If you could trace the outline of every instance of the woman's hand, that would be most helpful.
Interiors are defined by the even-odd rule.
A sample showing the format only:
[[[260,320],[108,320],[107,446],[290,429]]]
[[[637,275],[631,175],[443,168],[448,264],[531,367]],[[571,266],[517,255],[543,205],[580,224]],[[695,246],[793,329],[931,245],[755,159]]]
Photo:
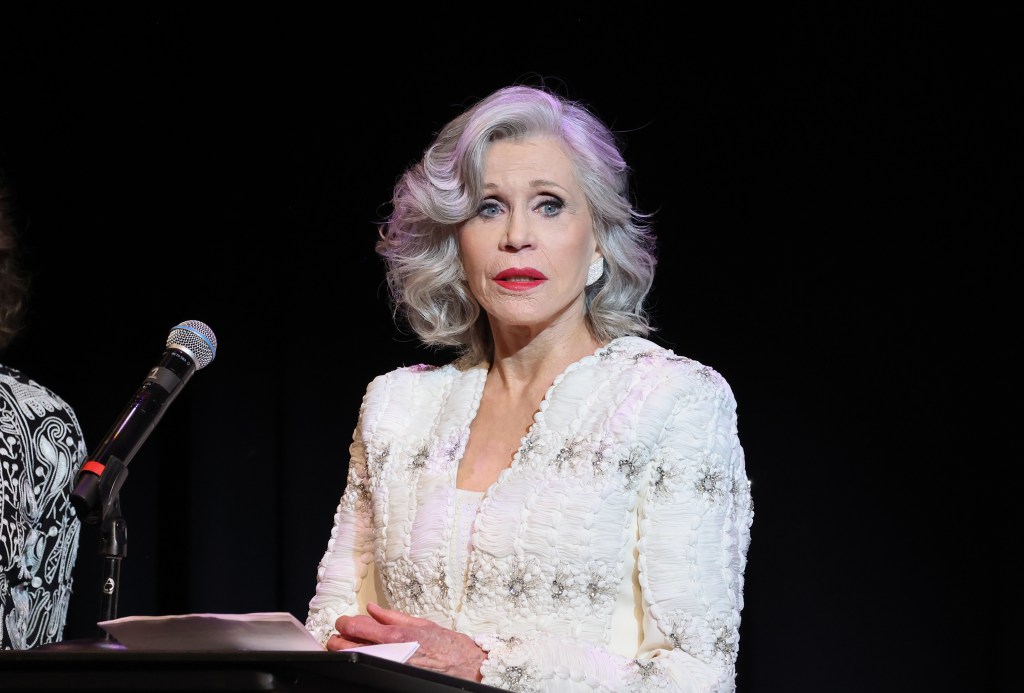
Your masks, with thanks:
[[[331,637],[327,643],[327,649],[331,651],[382,643],[419,642],[419,647],[406,663],[463,679],[481,681],[480,667],[487,654],[468,636],[437,625],[426,619],[411,616],[370,603],[367,607],[368,615],[342,616],[337,619],[335,626],[339,634]]]

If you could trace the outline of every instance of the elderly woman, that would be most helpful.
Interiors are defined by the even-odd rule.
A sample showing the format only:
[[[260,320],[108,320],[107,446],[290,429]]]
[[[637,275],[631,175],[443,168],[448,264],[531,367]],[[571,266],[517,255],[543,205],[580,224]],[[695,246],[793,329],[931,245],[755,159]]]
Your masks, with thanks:
[[[498,90],[453,119],[399,180],[377,248],[384,261],[396,315],[427,345],[456,348],[460,356],[449,365],[402,367],[374,378],[365,392],[352,440],[347,478],[309,608],[307,627],[330,651],[377,643],[416,641],[415,666],[513,691],[733,690],[744,572],[753,512],[732,390],[716,370],[653,343],[644,304],[657,265],[649,217],[635,210],[628,197],[628,170],[614,134],[588,109],[543,87],[514,86]]]

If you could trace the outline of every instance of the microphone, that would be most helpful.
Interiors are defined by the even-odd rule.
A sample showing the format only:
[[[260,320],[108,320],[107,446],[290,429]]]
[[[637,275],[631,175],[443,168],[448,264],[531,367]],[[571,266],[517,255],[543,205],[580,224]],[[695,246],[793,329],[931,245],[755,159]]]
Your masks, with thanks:
[[[203,322],[188,320],[172,328],[166,341],[166,348],[156,366],[152,368],[132,399],[78,473],[71,501],[78,517],[83,522],[94,525],[102,516],[103,506],[116,501],[116,496],[127,472],[127,466],[160,420],[170,404],[193,375],[212,361],[217,351],[217,340],[212,330]]]

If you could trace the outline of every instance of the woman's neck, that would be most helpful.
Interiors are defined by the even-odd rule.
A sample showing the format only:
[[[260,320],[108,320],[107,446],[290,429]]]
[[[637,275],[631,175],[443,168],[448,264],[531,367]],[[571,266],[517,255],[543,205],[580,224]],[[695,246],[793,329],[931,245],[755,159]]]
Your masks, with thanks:
[[[505,388],[512,390],[526,390],[539,386],[548,387],[554,379],[571,364],[593,353],[603,345],[589,333],[584,324],[578,329],[570,331],[547,330],[525,341],[495,335],[495,348],[489,374],[499,380]]]

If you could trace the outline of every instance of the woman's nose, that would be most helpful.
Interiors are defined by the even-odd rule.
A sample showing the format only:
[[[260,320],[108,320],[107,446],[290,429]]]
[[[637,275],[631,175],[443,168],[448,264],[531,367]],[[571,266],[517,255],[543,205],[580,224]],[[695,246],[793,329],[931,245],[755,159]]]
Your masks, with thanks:
[[[532,246],[533,242],[532,235],[533,233],[528,214],[515,210],[509,216],[504,239],[504,246],[510,248],[517,249]]]

